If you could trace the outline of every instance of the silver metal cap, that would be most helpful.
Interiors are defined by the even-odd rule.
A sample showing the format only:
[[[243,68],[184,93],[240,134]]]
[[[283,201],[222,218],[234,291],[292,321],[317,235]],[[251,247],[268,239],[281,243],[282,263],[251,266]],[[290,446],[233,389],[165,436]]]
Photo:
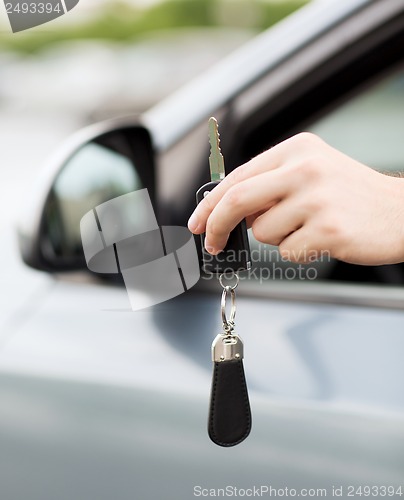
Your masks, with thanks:
[[[234,334],[229,335],[225,334],[218,334],[212,344],[212,361],[217,362],[235,360],[243,359],[244,351],[243,347],[243,343],[241,339],[238,335]]]

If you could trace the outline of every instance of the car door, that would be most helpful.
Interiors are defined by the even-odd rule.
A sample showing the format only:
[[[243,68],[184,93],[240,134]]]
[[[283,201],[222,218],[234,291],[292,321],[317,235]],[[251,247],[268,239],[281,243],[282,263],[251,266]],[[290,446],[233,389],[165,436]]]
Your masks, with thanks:
[[[204,279],[191,292],[147,310],[131,312],[124,288],[87,280],[81,275],[54,281],[14,331],[2,352],[1,415],[1,482],[5,500],[25,498],[35,499],[185,499],[201,496],[250,496],[256,491],[268,496],[271,486],[278,496],[299,496],[356,496],[359,487],[369,487],[369,495],[387,495],[398,498],[404,460],[402,336],[402,289],[290,280],[242,280],[238,289],[236,327],[245,342],[245,365],[253,415],[253,432],[246,442],[232,449],[217,448],[207,439],[206,422],[211,376],[210,343],[220,329],[220,289],[215,279]],[[317,6],[305,16],[318,16],[317,34],[302,46],[301,58],[291,49],[276,63],[268,63],[267,71],[256,68],[249,81],[211,98],[201,97],[191,117],[166,130],[170,109],[185,115],[188,91],[146,114],[143,120],[151,132],[157,156],[157,183],[161,223],[183,225],[194,206],[194,192],[207,177],[206,123],[198,113],[215,113],[221,122],[223,151],[229,170],[281,139],[309,125],[318,131],[321,124],[316,118],[327,119],[350,94],[360,96],[362,89],[400,61],[395,49],[393,62],[389,64],[385,45],[402,39],[402,15],[397,2],[383,3],[391,8],[379,9],[381,2],[355,2],[352,11],[322,19]],[[323,53],[329,29],[351,38]],[[270,253],[270,260],[256,263],[259,269],[277,257]],[[308,59],[305,49],[319,55]],[[211,76],[200,86],[216,80]]]

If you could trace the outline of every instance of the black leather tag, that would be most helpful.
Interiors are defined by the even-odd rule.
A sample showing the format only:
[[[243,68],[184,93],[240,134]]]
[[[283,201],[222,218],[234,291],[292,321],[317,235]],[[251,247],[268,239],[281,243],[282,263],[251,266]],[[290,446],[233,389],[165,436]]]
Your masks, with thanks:
[[[216,444],[220,446],[228,447],[236,445],[242,442],[249,434],[251,430],[252,420],[248,394],[242,359],[219,362],[214,362],[214,368],[212,384],[208,426],[208,431],[210,439]]]

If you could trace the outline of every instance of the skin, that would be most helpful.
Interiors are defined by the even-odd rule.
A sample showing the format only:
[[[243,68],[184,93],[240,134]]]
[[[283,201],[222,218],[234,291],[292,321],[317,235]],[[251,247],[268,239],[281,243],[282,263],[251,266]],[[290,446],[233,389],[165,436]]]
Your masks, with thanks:
[[[234,170],[197,206],[188,223],[189,230],[195,234],[206,232],[205,247],[214,256],[224,248],[230,231],[245,217],[255,237],[260,242],[278,246],[283,259],[305,263],[320,257],[324,253],[346,262],[364,265],[377,265],[404,262],[404,180],[379,173],[336,150],[311,133],[301,133],[281,143]]]

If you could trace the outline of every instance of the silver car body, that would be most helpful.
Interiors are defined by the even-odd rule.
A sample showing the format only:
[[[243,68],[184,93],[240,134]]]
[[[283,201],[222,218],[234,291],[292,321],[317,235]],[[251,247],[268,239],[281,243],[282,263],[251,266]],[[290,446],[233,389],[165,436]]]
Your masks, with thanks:
[[[124,288],[97,283],[80,273],[47,282],[23,308],[20,322],[12,322],[1,355],[0,398],[0,499],[5,500],[134,500],[187,500],[211,489],[268,487],[313,490],[312,496],[331,496],[334,488],[342,488],[342,499],[361,486],[404,486],[404,378],[403,291],[397,287],[287,282],[274,282],[260,286],[242,281],[238,289],[236,326],[245,343],[245,367],[253,416],[253,432],[243,444],[231,449],[221,449],[208,441],[206,425],[211,373],[210,342],[220,330],[220,286],[214,281],[205,281],[183,296],[146,310],[131,312]],[[318,66],[354,35],[404,11],[401,0],[315,3],[263,34],[208,73],[144,115],[142,121],[150,130],[157,156],[158,192],[164,202],[175,206],[182,190],[193,184],[193,174],[187,171],[191,152],[203,154],[206,118],[210,115],[224,116],[229,102],[236,117],[255,107],[261,86],[276,94],[287,82],[298,81],[311,65]]]

